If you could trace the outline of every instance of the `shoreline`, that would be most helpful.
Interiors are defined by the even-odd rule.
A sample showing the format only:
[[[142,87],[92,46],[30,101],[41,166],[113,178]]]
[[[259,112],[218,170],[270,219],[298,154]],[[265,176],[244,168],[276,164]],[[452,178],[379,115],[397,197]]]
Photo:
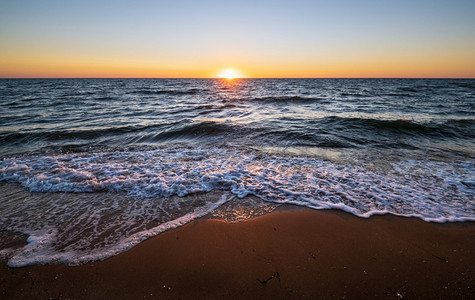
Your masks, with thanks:
[[[7,268],[5,260],[1,261],[0,274],[0,299],[58,298],[85,299],[179,299],[201,298],[216,299],[272,298],[283,299],[320,298],[447,298],[458,299],[475,297],[475,222],[449,223],[428,223],[419,219],[384,215],[364,219],[341,211],[290,207],[278,209],[274,212],[238,223],[228,223],[216,219],[202,218],[149,239],[127,251],[105,260],[74,266],[60,265],[38,265],[19,268]]]

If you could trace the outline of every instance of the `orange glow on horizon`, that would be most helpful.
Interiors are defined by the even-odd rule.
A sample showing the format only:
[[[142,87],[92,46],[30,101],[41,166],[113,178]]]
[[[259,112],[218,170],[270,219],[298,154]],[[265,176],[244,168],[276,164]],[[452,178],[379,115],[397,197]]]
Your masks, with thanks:
[[[362,57],[358,60],[335,60],[330,58],[294,59],[290,61],[262,61],[248,57],[247,59],[236,59],[232,68],[221,68],[222,64],[210,58],[194,61],[181,62],[177,60],[173,60],[163,63],[159,60],[155,61],[151,58],[128,59],[124,57],[85,57],[75,53],[70,53],[66,55],[46,55],[42,54],[34,55],[29,55],[25,53],[4,53],[0,53],[0,78],[7,78],[176,78],[225,78],[229,80],[237,78],[384,78],[475,78],[475,61],[471,60],[472,54],[451,55],[450,59],[442,60],[436,55],[428,55],[424,57],[406,58],[390,60],[385,57]]]

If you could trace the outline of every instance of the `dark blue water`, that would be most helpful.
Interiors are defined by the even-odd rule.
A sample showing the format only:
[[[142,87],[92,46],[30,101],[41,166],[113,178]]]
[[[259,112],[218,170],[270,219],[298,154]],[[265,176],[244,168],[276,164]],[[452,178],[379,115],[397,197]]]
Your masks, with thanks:
[[[257,147],[297,148],[303,151],[315,149],[394,150],[408,150],[423,154],[474,158],[475,118],[475,80],[375,79],[246,79],[231,81],[204,79],[48,79],[44,80],[0,80],[0,155],[46,151],[47,147],[55,151],[81,150],[81,147],[115,147],[149,145],[153,146],[181,142],[191,145],[215,145],[225,142],[234,146]]]
[[[212,214],[225,219],[235,219],[236,211],[244,211],[242,218],[270,211],[278,204],[294,204],[318,209],[337,208],[362,217],[388,213],[405,216],[413,216],[436,222],[475,220],[475,80],[409,79],[238,79],[230,81],[214,79],[23,79],[0,81],[0,180],[5,191],[0,200],[0,225],[9,236],[19,233],[30,236],[30,244],[19,250],[4,250],[11,258],[10,265],[57,261],[73,263],[106,257],[120,252],[143,239],[207,214]],[[88,227],[97,234],[90,238],[83,233]]]

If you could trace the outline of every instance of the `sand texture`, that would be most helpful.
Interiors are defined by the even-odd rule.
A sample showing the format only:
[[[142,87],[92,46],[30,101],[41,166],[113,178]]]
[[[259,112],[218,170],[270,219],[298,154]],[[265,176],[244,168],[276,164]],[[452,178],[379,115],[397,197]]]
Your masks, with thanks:
[[[12,269],[3,261],[0,270],[0,298],[5,299],[230,299],[299,299],[304,298],[329,299],[400,299],[475,299],[475,222],[441,224],[427,223],[418,219],[404,218],[387,215],[363,219],[340,211],[319,211],[308,209],[278,210],[258,218],[232,224],[210,219],[201,219],[148,240],[126,252],[106,260],[77,266],[55,265],[34,266]]]

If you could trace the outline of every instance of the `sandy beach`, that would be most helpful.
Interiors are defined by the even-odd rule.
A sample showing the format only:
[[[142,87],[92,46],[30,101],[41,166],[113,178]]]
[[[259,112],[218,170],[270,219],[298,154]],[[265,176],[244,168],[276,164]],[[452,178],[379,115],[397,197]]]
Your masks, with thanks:
[[[339,211],[319,211],[308,209],[282,209],[270,214],[238,223],[229,224],[219,220],[199,219],[177,229],[163,233],[142,243],[128,251],[106,260],[77,266],[55,265],[40,265],[13,269],[6,266],[6,261],[2,261],[0,272],[0,298],[5,299],[247,299],[254,298],[279,299],[322,298],[343,299],[381,298],[422,299],[466,299],[475,298],[475,226],[473,222],[439,224],[425,222],[418,219],[397,217],[388,215],[364,219]]]

